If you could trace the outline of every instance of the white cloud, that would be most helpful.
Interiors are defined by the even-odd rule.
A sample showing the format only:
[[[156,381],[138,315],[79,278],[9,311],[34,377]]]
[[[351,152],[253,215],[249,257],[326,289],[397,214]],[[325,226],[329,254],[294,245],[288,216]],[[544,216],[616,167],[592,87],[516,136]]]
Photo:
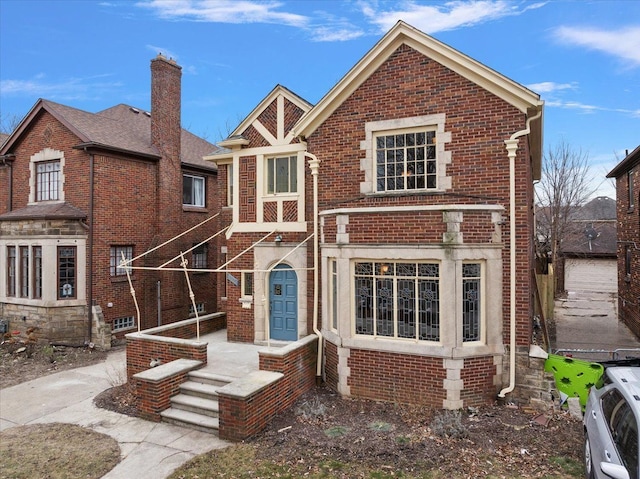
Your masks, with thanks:
[[[102,81],[102,79],[111,76],[106,74],[93,76],[84,78],[70,78],[57,81],[49,82],[44,74],[39,74],[31,79],[25,80],[18,80],[10,79],[0,81],[0,95],[15,96],[31,96],[35,97],[46,98],[57,101],[65,101],[79,99],[94,98],[98,98],[108,92],[112,92],[122,87],[122,83],[114,81]]]
[[[318,27],[312,28],[312,41],[323,42],[346,41],[361,37],[364,33],[361,29],[337,28],[329,26]]]
[[[636,118],[640,118],[640,110],[635,110],[619,108],[614,108],[592,105],[574,101],[563,101],[561,100],[553,99],[545,102],[545,106],[550,107],[555,107],[564,109],[577,110],[586,114],[590,114],[601,111],[602,112],[608,112],[619,113]]]
[[[475,25],[507,16],[518,15],[527,10],[541,7],[545,3],[536,3],[527,5],[523,10],[508,0],[457,0],[438,5],[421,5],[412,0],[408,0],[397,4],[397,9],[384,11],[377,10],[371,3],[361,2],[361,11],[373,24],[377,25],[381,32],[385,32],[400,20],[404,21],[427,33],[433,34],[437,32]]]
[[[220,23],[265,23],[280,24],[299,27],[307,25],[309,19],[305,16],[277,10],[283,3],[276,1],[226,0],[152,0],[137,3],[138,6],[150,9],[164,19],[185,20]]]
[[[617,29],[619,30],[607,30],[585,27],[575,27],[563,26],[555,30],[555,36],[560,42],[580,46],[599,51],[631,63],[631,66],[640,66],[640,26],[633,26]]]
[[[535,92],[540,94],[551,93],[568,89],[573,90],[577,88],[577,83],[567,83],[545,82],[540,82],[528,85],[526,87]]]

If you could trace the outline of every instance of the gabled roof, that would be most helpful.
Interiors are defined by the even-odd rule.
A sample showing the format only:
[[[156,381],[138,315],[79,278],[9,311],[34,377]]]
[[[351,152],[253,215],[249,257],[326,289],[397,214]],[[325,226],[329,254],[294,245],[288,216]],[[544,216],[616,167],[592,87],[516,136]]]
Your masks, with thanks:
[[[620,176],[630,170],[636,165],[640,164],[640,144],[607,174],[607,178],[616,178]]]
[[[517,108],[525,114],[532,116],[541,110],[544,104],[539,95],[490,68],[409,25],[400,20],[309,112],[300,119],[293,129],[296,136],[308,137],[338,108],[347,97],[351,94],[372,74],[403,44],[408,46],[482,87]],[[541,164],[542,152],[542,117],[531,124],[531,149],[535,164]]]
[[[31,122],[41,111],[47,111],[80,139],[80,145],[98,147],[110,150],[118,151],[155,159],[161,158],[159,152],[151,143],[151,118],[148,112],[126,105],[120,104],[97,113],[91,113],[47,100],[39,99],[34,106],[2,146],[0,150],[0,155],[10,154],[10,149],[14,142],[23,135]],[[181,160],[183,164],[212,170],[212,163],[203,161],[201,157],[218,150],[216,146],[198,137],[183,129],[181,135]]]
[[[260,115],[264,110],[267,107],[281,95],[286,99],[304,111],[307,112],[314,106],[282,85],[278,84],[273,89],[252,111],[236,128],[229,136],[229,138],[242,134]]]

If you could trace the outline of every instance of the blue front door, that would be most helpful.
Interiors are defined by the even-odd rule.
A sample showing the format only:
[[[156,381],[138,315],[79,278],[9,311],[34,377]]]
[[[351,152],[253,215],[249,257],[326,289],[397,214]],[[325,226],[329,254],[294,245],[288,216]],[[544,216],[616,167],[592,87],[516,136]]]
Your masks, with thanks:
[[[269,282],[270,320],[270,338],[277,340],[294,341],[298,339],[297,323],[298,321],[297,314],[298,310],[297,305],[297,275],[289,266],[280,264],[276,266],[271,272]]]

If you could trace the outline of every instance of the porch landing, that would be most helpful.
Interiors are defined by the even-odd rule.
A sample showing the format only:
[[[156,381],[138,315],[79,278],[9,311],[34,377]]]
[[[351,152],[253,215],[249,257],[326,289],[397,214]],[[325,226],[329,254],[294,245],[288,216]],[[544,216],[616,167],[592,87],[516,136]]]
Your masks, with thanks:
[[[232,377],[237,378],[243,377],[252,372],[259,370],[259,359],[258,352],[264,350],[270,350],[277,349],[289,343],[271,341],[269,345],[265,344],[258,344],[231,342],[227,342],[227,330],[223,329],[218,331],[199,336],[201,342],[207,342],[207,365],[198,371],[206,373]]]

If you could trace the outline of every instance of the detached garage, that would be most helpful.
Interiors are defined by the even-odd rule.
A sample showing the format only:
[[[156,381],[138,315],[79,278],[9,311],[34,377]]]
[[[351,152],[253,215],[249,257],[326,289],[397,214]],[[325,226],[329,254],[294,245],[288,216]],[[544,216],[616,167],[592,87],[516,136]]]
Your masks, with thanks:
[[[617,286],[616,227],[616,220],[578,220],[573,223],[572,231],[562,243],[561,248],[561,257],[564,263],[564,290],[569,292],[592,291],[610,293],[617,293]],[[601,203],[605,199],[597,198]],[[616,203],[607,198],[610,202]]]
[[[609,293],[617,293],[617,261],[615,257],[611,258],[565,258],[565,289],[570,292],[583,291],[593,291]]]

